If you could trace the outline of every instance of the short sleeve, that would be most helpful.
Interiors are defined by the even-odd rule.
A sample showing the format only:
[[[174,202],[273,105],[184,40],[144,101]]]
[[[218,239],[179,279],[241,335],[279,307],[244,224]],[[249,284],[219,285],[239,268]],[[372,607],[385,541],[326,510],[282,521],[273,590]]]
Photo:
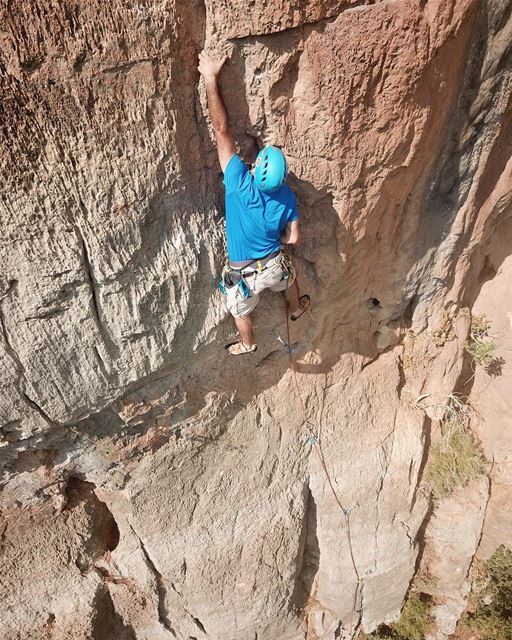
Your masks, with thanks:
[[[291,194],[291,198],[290,207],[288,215],[287,222],[290,222],[298,220],[299,216],[298,212],[297,201],[295,196],[292,191]]]
[[[248,172],[248,168],[238,155],[234,154],[229,161],[224,172],[224,179],[223,181],[227,191],[233,191],[240,188],[244,179]]]

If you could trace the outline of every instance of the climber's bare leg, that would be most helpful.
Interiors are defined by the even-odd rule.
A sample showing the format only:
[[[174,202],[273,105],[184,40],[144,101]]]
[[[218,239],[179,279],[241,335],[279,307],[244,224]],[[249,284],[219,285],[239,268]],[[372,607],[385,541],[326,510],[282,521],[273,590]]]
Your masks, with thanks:
[[[254,346],[254,335],[253,324],[252,319],[250,314],[249,314],[241,318],[234,318],[236,327],[239,333],[242,342],[245,347],[250,348]]]
[[[299,289],[298,284],[296,278],[293,283],[284,293],[289,309],[292,315],[296,315],[301,311],[301,307],[299,301]]]

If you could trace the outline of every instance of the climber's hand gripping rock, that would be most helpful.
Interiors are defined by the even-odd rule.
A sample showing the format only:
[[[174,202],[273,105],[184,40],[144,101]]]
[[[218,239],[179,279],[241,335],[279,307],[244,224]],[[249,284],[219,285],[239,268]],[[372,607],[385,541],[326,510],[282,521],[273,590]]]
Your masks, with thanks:
[[[199,61],[198,70],[206,82],[212,81],[216,81],[219,75],[221,70],[228,58],[227,54],[221,60],[214,60],[204,49],[199,55]]]

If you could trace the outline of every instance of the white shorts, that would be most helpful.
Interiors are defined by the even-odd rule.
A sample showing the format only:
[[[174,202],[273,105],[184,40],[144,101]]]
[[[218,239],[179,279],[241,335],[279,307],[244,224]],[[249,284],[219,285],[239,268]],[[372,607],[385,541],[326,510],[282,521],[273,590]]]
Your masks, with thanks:
[[[295,280],[295,270],[293,267],[288,278],[287,271],[281,266],[282,257],[279,255],[272,259],[266,264],[266,268],[260,272],[249,267],[245,270],[250,274],[246,276],[242,270],[243,277],[250,290],[251,294],[248,298],[240,300],[230,300],[224,296],[229,312],[236,318],[241,318],[251,313],[258,303],[260,293],[267,288],[275,292],[280,292],[284,291],[292,285]]]

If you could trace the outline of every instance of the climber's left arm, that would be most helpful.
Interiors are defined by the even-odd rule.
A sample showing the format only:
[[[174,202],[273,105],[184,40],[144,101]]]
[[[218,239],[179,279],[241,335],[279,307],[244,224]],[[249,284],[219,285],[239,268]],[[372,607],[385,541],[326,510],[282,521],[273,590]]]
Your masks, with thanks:
[[[299,223],[298,219],[287,223],[281,234],[280,239],[282,244],[298,244],[300,237],[300,232]]]

